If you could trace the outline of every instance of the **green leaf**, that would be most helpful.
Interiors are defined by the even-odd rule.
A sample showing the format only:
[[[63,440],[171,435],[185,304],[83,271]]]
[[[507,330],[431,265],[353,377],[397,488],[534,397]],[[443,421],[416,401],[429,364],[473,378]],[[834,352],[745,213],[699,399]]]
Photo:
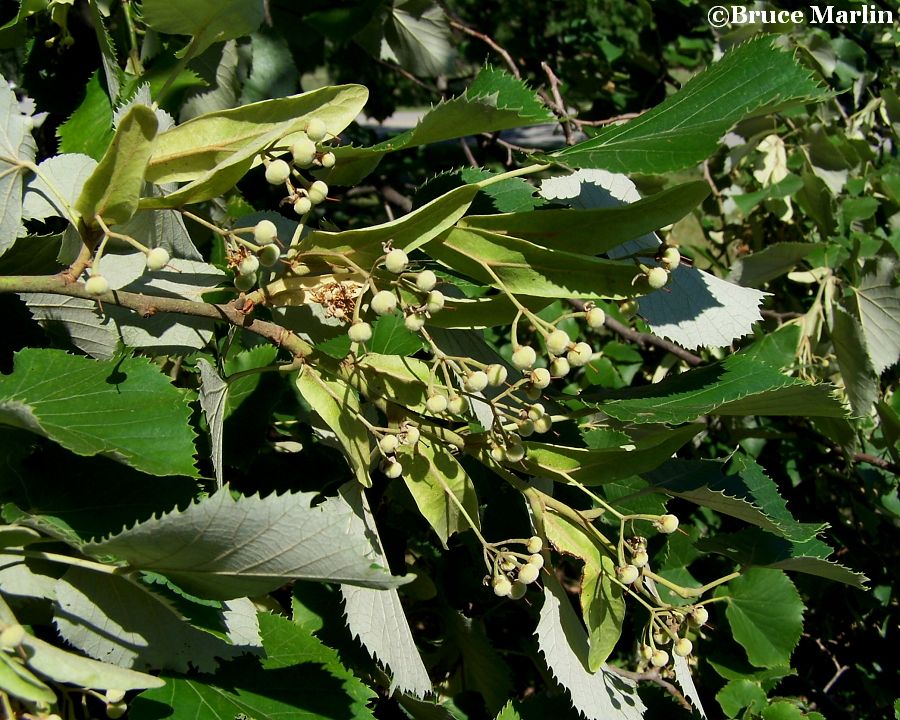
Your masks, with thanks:
[[[729,719],[737,717],[742,709],[749,708],[749,712],[756,713],[767,706],[768,701],[766,693],[758,682],[747,679],[730,680],[716,695],[716,699]]]
[[[757,568],[751,568],[716,593],[717,597],[727,597],[726,616],[731,627],[734,638],[746,650],[749,661],[757,667],[772,667],[789,664],[791,655],[801,635],[804,606],[796,589],[788,577],[780,570]]]
[[[303,251],[325,250],[334,253],[352,253],[352,259],[359,265],[368,266],[383,254],[382,244],[390,240],[395,248],[399,248],[409,252],[424,245],[454,225],[465,213],[480,188],[476,184],[459,187],[404,216],[389,222],[365,228],[334,232],[315,230],[309,233],[300,245]]]
[[[371,487],[371,479],[369,475],[370,451],[368,430],[360,419],[360,405],[357,393],[343,381],[336,379],[326,379],[310,365],[297,375],[296,386],[301,395],[336,435],[353,470],[358,482],[365,487]]]
[[[745,415],[843,417],[846,412],[833,395],[833,387],[823,384],[814,385],[783,374],[771,366],[737,354],[715,364],[670,377],[657,384],[603,393],[609,398],[598,405],[602,411],[619,420],[637,423],[660,422],[675,424],[691,421],[700,416],[709,414],[731,416]],[[582,398],[589,401],[598,395],[586,395]]]
[[[243,86],[240,101],[240,106],[270,98],[277,98],[292,95],[296,91],[300,74],[296,67],[288,44],[283,35],[275,30],[266,26],[251,35],[252,64],[249,75]]]
[[[162,33],[184,35],[191,35],[191,56],[199,54],[212,44],[248,35],[258,28],[264,17],[264,0],[190,0],[173,4],[165,0],[144,0],[141,9],[144,22],[150,27]]]
[[[151,570],[162,574],[182,588],[198,596],[220,599],[260,595],[295,579],[324,580],[377,588],[393,587],[404,582],[375,562],[368,538],[358,530],[352,510],[342,498],[333,498],[315,506],[310,505],[318,493],[291,493],[233,498],[229,490],[225,488],[199,502],[139,523],[103,540],[85,544],[82,549],[89,554],[117,556],[137,569]]]
[[[403,467],[403,478],[413,497],[419,510],[435,531],[441,543],[445,547],[450,536],[469,528],[469,523],[460,510],[459,505],[463,507],[476,528],[480,527],[478,500],[472,482],[461,465],[445,446],[438,442],[422,439],[417,444],[415,453],[404,453],[397,456]],[[451,493],[455,501],[450,498]]]
[[[46,436],[79,455],[107,455],[153,475],[182,475],[195,476],[193,434],[189,421],[190,412],[185,397],[156,366],[141,358],[125,358],[117,362],[92,360],[49,349],[26,349],[16,354],[14,373],[0,377],[0,423],[20,427]]]
[[[547,444],[530,441],[525,443],[527,454],[521,464],[530,474],[542,477],[551,477],[565,483],[570,478],[589,486],[620,480],[655,468],[703,429],[698,423],[676,428],[652,428],[645,434],[637,433],[627,445],[607,448],[589,449]]]
[[[354,38],[376,58],[396,63],[415,75],[429,77],[442,75],[450,71],[455,54],[451,41],[449,25],[442,9],[427,0],[397,0],[396,3],[383,4],[370,23]]]
[[[866,343],[861,325],[856,318],[839,305],[833,304],[831,310],[831,336],[851,410],[854,417],[868,417],[879,395],[879,383],[870,358],[866,350]]]
[[[58,332],[61,336],[59,344],[68,343],[96,359],[107,360],[113,357],[119,345],[119,338],[113,327],[102,321],[97,301],[48,293],[31,293],[22,296],[34,319],[43,327],[50,337],[54,337]]]
[[[96,226],[95,217],[100,216],[107,225],[122,223],[130,219],[137,210],[146,170],[153,148],[156,137],[158,122],[153,110],[143,105],[134,105],[120,121],[112,141],[99,163],[85,183],[75,205],[75,209],[88,225]]]
[[[645,478],[662,491],[674,497],[679,497],[758,526],[766,530],[799,542],[810,540],[824,528],[822,524],[798,523],[787,509],[785,502],[778,493],[778,487],[751,458],[737,453],[726,471],[722,462],[706,460],[697,461],[669,460],[658,468],[645,474]]]
[[[191,626],[164,598],[132,579],[122,576],[104,574],[80,568],[70,568],[57,583],[53,622],[61,636],[69,643],[94,658],[102,659],[119,667],[152,670],[168,669],[187,673],[191,664],[203,672],[213,672],[217,666],[216,658],[227,658],[258,650],[255,646],[232,645],[210,633]],[[227,629],[227,611],[217,618],[221,628]]]
[[[496,716],[495,720],[521,720],[521,718],[514,708],[511,699],[504,706]]]
[[[22,227],[22,195],[24,164],[34,162],[36,151],[36,145],[31,133],[31,119],[22,114],[16,97],[5,78],[0,74],[0,158],[0,256],[10,248],[18,236],[25,234]]]
[[[594,674],[588,670],[588,642],[583,628],[558,580],[552,575],[545,575],[544,601],[535,633],[539,648],[553,676],[568,692],[575,709],[587,720],[607,720],[612,717],[621,720],[642,720],[645,709],[634,683],[603,667]]]
[[[595,209],[545,209],[538,211],[466,217],[459,227],[471,227],[514,236],[552,249],[587,255],[601,254],[625,242],[675,222],[683,217],[705,199],[709,193],[709,185],[703,182],[692,182],[667,189],[631,204]],[[601,226],[604,232],[597,232]]]
[[[367,89],[359,85],[342,85],[322,88],[307,93],[262,101],[202,115],[160,134],[147,169],[147,179],[153,183],[188,182],[211,178],[210,173],[238,155],[252,164],[254,154],[281,139],[288,146],[290,133],[305,130],[310,118],[315,117],[325,123],[329,135],[338,135],[361,111],[368,97]]]
[[[831,548],[816,538],[799,541],[769,533],[757,528],[747,528],[734,533],[723,533],[699,541],[696,546],[702,551],[722,554],[743,565],[766,567],[805,573],[864,589],[867,578],[862,574],[849,569],[827,558],[833,552]]]
[[[355,185],[373,170],[387,153],[485,132],[492,132],[554,121],[555,117],[525,84],[502,71],[488,67],[481,70],[469,89],[458,97],[442,102],[423,116],[416,127],[371,147],[364,148],[344,146],[335,149],[336,163],[328,177],[328,183],[336,185]]]
[[[788,174],[784,179],[777,183],[755,192],[735,194],[729,196],[743,216],[749,216],[756,206],[766,200],[787,198],[801,190],[803,186],[803,181],[798,175]]]
[[[424,347],[421,336],[406,329],[402,315],[396,314],[381,316],[372,326],[373,333],[371,339],[366,345],[369,352],[386,355],[411,356]]]
[[[259,622],[267,659],[262,661],[246,658],[223,664],[215,675],[202,675],[198,677],[166,677],[166,687],[143,693],[128,705],[131,720],[184,720],[200,718],[207,720],[233,720],[242,716],[259,720],[322,720],[342,717],[375,720],[368,705],[376,695],[342,665],[336,652],[323,644],[307,631],[283,617],[260,613]]]
[[[439,236],[424,248],[427,253],[439,261],[479,282],[495,287],[502,285],[510,292],[516,294],[555,298],[622,298],[634,294],[633,280],[636,270],[633,262],[618,262],[575,253],[552,250],[518,238],[480,230],[467,230],[456,228],[445,235]]]
[[[625,603],[621,587],[613,583],[611,579],[615,574],[615,563],[599,544],[595,537],[589,536],[583,527],[574,525],[571,521],[548,510],[542,515],[543,525],[548,539],[558,552],[576,557],[583,561],[580,594],[580,604],[584,621],[588,631],[588,669],[592,672],[597,672],[610,656],[621,635],[625,612]]]
[[[855,295],[860,322],[866,342],[867,350],[876,374],[880,375],[888,368],[894,365],[900,356],[900,294],[896,285],[895,265],[889,260],[885,258],[878,261],[877,270],[864,276],[857,287],[852,288]]]
[[[112,102],[101,84],[99,71],[95,71],[87,83],[83,101],[70,117],[56,129],[59,142],[59,153],[82,153],[98,161],[103,157],[114,136]]]
[[[732,266],[728,279],[745,287],[759,287],[768,282],[779,277],[789,271],[817,247],[812,243],[794,242],[780,242],[767,246],[763,250],[738,258]]]
[[[432,684],[416,645],[398,593],[396,589],[378,590],[342,584],[341,591],[344,601],[344,610],[348,629],[374,659],[378,660],[392,676],[388,693],[393,694],[396,689],[423,699],[432,691]],[[342,494],[353,509],[369,536],[373,538],[373,547],[376,559],[387,567],[387,563],[368,500],[358,484],[344,487]]]
[[[536,195],[534,186],[521,177],[510,177],[483,187],[473,202],[471,212],[475,214],[510,213],[530,211],[537,207],[545,205],[546,201]],[[491,178],[497,173],[481,168],[466,167],[458,170],[439,173],[416,191],[414,198],[414,206],[419,206],[461,185],[475,183]]]
[[[777,107],[823,99],[827,95],[810,76],[789,54],[776,50],[770,37],[764,36],[748,42],[727,53],[723,58],[690,80],[683,89],[652,110],[625,124],[607,128],[592,138],[552,154],[547,158],[574,167],[594,167],[622,173],[663,173],[695,165],[711,155],[718,146],[720,138],[739,120],[768,113]]]

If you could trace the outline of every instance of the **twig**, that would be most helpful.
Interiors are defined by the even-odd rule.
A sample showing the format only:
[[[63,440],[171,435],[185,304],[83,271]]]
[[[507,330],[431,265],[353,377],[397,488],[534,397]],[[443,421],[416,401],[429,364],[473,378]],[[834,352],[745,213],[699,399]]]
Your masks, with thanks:
[[[692,366],[700,366],[704,360],[699,356],[669,341],[652,334],[639,332],[608,316],[607,316],[604,323],[607,328],[629,341],[634,343],[645,349],[649,346],[657,347],[670,353]]]
[[[445,3],[441,4],[450,21],[451,26],[467,34],[480,40],[489,46],[502,58],[512,74],[518,79],[521,79],[521,74],[516,63],[506,49],[501,46],[489,36],[474,29],[464,24],[460,18],[447,7]]]
[[[643,114],[647,110],[643,110],[638,112],[625,113],[600,120],[582,120],[573,118],[571,121],[579,126],[585,125],[589,126],[600,127],[636,118]]]
[[[712,177],[709,165],[709,161],[705,160],[703,163],[703,170],[704,178],[709,186],[714,197],[719,201],[721,197],[721,194]]]
[[[850,458],[853,462],[869,464],[892,473],[895,475],[900,475],[900,465],[871,454],[862,452],[856,452]],[[835,450],[842,455],[844,454],[842,448],[836,447]]]
[[[252,318],[242,307],[240,299],[224,304],[203,303],[177,298],[151,296],[117,290],[111,290],[99,296],[92,295],[87,292],[83,283],[73,283],[63,274],[48,276],[12,276],[0,277],[0,293],[52,293],[95,301],[127,308],[135,311],[144,317],[149,317],[161,312],[208,318],[229,323],[265,338],[279,347],[283,347],[297,357],[304,357],[312,353],[312,347],[293,333],[277,324]]]
[[[657,685],[666,691],[678,702],[689,711],[693,712],[693,708],[689,702],[679,690],[671,683],[661,677],[658,670],[643,672],[630,671],[611,665],[607,665],[608,669],[621,676],[637,682],[644,681],[648,681]]]
[[[566,145],[571,145],[574,143],[571,125],[567,116],[568,115],[565,104],[559,91],[559,80],[547,62],[542,61],[541,66],[548,78],[554,103],[565,138]]]
[[[765,318],[774,319],[780,322],[801,317],[806,313],[802,313],[793,311],[780,312],[772,310],[762,309],[759,313]]]
[[[467,143],[465,138],[460,138],[459,141],[464,154],[470,166],[476,169],[480,167],[480,166],[470,149]]]

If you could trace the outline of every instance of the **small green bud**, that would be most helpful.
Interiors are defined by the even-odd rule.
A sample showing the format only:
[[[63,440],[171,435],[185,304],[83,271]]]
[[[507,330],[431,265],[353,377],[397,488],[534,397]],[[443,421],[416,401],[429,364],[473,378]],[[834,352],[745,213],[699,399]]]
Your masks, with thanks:
[[[540,569],[544,566],[544,560],[542,555],[538,552],[531,555],[528,560],[528,564],[533,565]]]
[[[570,364],[566,358],[556,358],[550,364],[549,369],[551,377],[558,378],[566,377],[570,370]]]
[[[531,374],[531,383],[540,390],[547,388],[551,382],[551,374],[549,370],[545,368],[535,368]]]
[[[653,289],[659,289],[663,287],[667,284],[669,277],[668,271],[662,267],[654,267],[649,269],[646,275],[649,286]]]
[[[704,606],[695,606],[688,616],[691,624],[695,626],[702,626],[709,620],[709,612]]]
[[[510,442],[505,449],[504,459],[508,462],[513,463],[521,462],[525,457],[526,451],[523,445],[519,442]]]
[[[529,346],[521,346],[513,352],[511,360],[513,366],[520,370],[531,368],[536,360],[536,353],[534,349]]]
[[[104,295],[109,289],[109,284],[105,277],[95,273],[85,282],[85,289],[88,294],[95,296]]]
[[[506,597],[510,595],[512,591],[512,584],[508,578],[504,576],[498,576],[493,579],[492,586],[494,593],[499,597]]]
[[[26,632],[23,626],[17,623],[6,626],[0,633],[0,649],[6,650],[10,650],[19,646],[25,638]]]
[[[546,344],[548,352],[557,356],[562,355],[567,349],[571,342],[568,334],[562,330],[555,330],[547,337]]]
[[[424,327],[425,321],[421,315],[414,313],[406,315],[404,322],[406,328],[411,332],[419,332]]]
[[[335,165],[336,161],[335,155],[331,152],[326,152],[321,156],[320,161],[323,168],[330,169]]]
[[[446,396],[441,394],[433,394],[426,401],[426,409],[433,414],[441,414],[447,410],[448,400]]]
[[[467,412],[468,408],[468,404],[465,398],[457,394],[450,395],[447,405],[447,411],[453,415],[461,415]]]
[[[249,255],[243,258],[242,258],[238,265],[237,270],[240,275],[249,275],[255,273],[259,269],[260,263],[256,255]]]
[[[394,453],[397,449],[400,443],[398,436],[393,434],[389,434],[382,437],[379,441],[379,447],[382,452],[389,455]]]
[[[489,385],[495,387],[503,385],[507,381],[508,372],[505,366],[498,364],[491,364],[486,369]]]
[[[535,535],[535,536],[530,537],[526,545],[526,549],[528,553],[533,554],[540,553],[543,548],[543,543],[540,537]]]
[[[272,244],[263,247],[258,254],[260,264],[265,267],[272,267],[277,263],[281,256],[281,249],[276,245]]]
[[[124,700],[126,693],[124,690],[116,689],[108,689],[105,693],[106,700],[110,703],[120,703]]]
[[[679,528],[679,520],[676,515],[667,514],[659,517],[657,521],[654,524],[657,529],[662,533],[667,534],[672,534]]]
[[[387,478],[392,479],[399,478],[403,472],[402,464],[394,458],[391,457],[384,460],[381,465],[381,471]]]
[[[310,140],[314,142],[319,142],[323,140],[327,133],[327,126],[321,119],[313,117],[309,121],[306,129],[306,133]]]
[[[379,315],[385,315],[393,313],[396,309],[397,305],[397,301],[395,295],[391,292],[387,290],[383,290],[376,293],[372,298],[370,303],[372,311]]]
[[[662,253],[661,261],[664,267],[671,272],[679,266],[681,261],[681,255],[677,248],[669,246]]]
[[[643,568],[648,564],[649,560],[648,554],[644,551],[637,551],[632,557],[632,563],[635,567],[639,568]]]
[[[273,243],[277,237],[277,227],[272,221],[265,219],[258,222],[254,227],[254,241],[260,245],[267,245]]]
[[[433,290],[428,293],[425,304],[425,309],[429,314],[433,315],[441,311],[445,305],[445,297],[439,290]]]
[[[322,181],[317,180],[313,182],[307,191],[308,196],[311,202],[315,205],[321,204],[327,197],[329,190],[328,185]]]
[[[234,279],[234,287],[241,292],[247,292],[255,286],[257,282],[257,274],[255,272],[245,275],[237,275]]]
[[[162,269],[169,263],[170,259],[169,252],[164,248],[158,247],[150,250],[146,256],[146,266],[151,271],[157,271]]]
[[[661,668],[668,664],[669,660],[669,656],[667,652],[663,650],[657,650],[653,652],[651,657],[650,662],[653,667]]]
[[[372,328],[369,323],[361,321],[356,321],[348,330],[348,335],[353,343],[364,343],[369,341],[372,336]]]
[[[386,254],[384,264],[387,270],[392,273],[398,274],[404,271],[408,265],[409,261],[408,256],[402,249],[393,249]]]
[[[527,586],[517,580],[511,584],[511,590],[509,594],[510,599],[514,600],[518,600],[522,598],[526,594],[527,590]]]
[[[406,425],[401,438],[402,443],[409,446],[414,445],[420,440],[420,431],[415,425]]]
[[[293,209],[296,214],[301,216],[307,214],[312,208],[312,202],[307,196],[300,196],[295,201],[293,205]]]
[[[520,420],[517,424],[517,433],[523,438],[531,436],[534,432],[534,422],[528,419],[523,419],[525,420]]]
[[[476,393],[483,391],[488,386],[488,375],[484,372],[479,370],[469,373],[464,382],[465,389],[469,392]]]
[[[265,172],[265,176],[268,183],[274,185],[280,185],[284,184],[291,174],[291,169],[287,162],[281,159],[277,159],[270,162],[266,168]]]
[[[539,419],[545,416],[545,409],[543,405],[539,403],[535,403],[529,407],[527,413],[529,419],[536,422]]]
[[[424,270],[419,272],[416,278],[416,286],[420,291],[427,292],[433,290],[437,282],[437,278],[434,272],[430,270]]]
[[[686,638],[681,638],[675,642],[673,648],[673,653],[680,657],[686,657],[691,654],[693,647],[692,642]]]
[[[616,568],[616,574],[619,581],[625,585],[629,585],[635,582],[638,578],[640,574],[639,569],[632,564],[628,564]]]
[[[536,581],[540,574],[540,568],[532,564],[528,563],[519,568],[517,579],[518,581],[526,585],[530,584]]]
[[[593,353],[591,346],[583,342],[579,342],[567,354],[567,359],[570,365],[574,367],[580,367],[589,363],[592,359]]]
[[[549,431],[552,427],[553,422],[550,415],[545,415],[534,421],[534,428],[536,433],[543,434]]]
[[[595,307],[586,313],[586,322],[590,328],[597,329],[604,325],[606,317],[605,313],[601,308]]]
[[[303,135],[291,145],[291,153],[293,158],[294,164],[301,168],[305,168],[312,165],[316,156],[316,145],[307,136]]]

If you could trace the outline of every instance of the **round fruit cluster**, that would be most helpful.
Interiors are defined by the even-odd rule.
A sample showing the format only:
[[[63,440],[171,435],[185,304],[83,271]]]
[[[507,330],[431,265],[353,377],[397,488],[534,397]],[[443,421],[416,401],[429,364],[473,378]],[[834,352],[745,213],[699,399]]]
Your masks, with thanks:
[[[521,599],[526,593],[528,586],[537,580],[544,565],[544,558],[541,552],[543,545],[541,538],[536,535],[526,539],[512,539],[496,544],[485,545],[485,561],[491,573],[485,577],[485,583],[490,585],[497,597],[508,597],[514,600]],[[514,544],[525,545],[525,553],[508,550],[508,546]]]

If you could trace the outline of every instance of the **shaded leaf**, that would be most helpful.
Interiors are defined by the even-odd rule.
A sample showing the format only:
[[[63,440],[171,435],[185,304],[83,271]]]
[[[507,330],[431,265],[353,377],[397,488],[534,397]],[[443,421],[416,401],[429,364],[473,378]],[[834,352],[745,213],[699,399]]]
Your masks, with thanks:
[[[860,321],[873,367],[878,375],[896,363],[900,354],[900,291],[896,285],[894,265],[887,259],[880,259],[875,272],[865,275],[859,283],[859,287],[853,288],[856,299]]]
[[[36,152],[36,145],[31,133],[31,118],[22,114],[17,98],[4,77],[0,74],[0,256],[11,247],[17,237],[24,234],[22,226],[22,192],[25,164],[33,162]]]
[[[107,360],[112,358],[118,346],[119,338],[114,327],[103,321],[96,301],[48,293],[31,293],[21,295],[33,317],[51,337],[70,343],[75,347],[96,359]]]
[[[867,579],[864,575],[828,559],[833,550],[817,538],[799,541],[769,533],[757,528],[747,528],[734,533],[724,533],[700,540],[696,546],[702,551],[722,554],[743,565],[769,567],[798,572],[802,572],[864,589]]]
[[[117,556],[135,568],[159,572],[184,589],[199,596],[220,599],[259,595],[295,579],[326,580],[377,588],[393,587],[405,581],[401,578],[393,578],[386,569],[376,563],[367,537],[359,529],[352,510],[342,498],[333,498],[315,506],[310,506],[317,493],[291,493],[233,498],[229,490],[224,488],[200,502],[139,523],[105,539],[84,545],[84,551],[92,554]]]
[[[687,659],[676,654],[673,658],[673,667],[676,681],[684,694],[702,718],[707,717],[692,677],[689,665]]]
[[[228,389],[228,385],[219,375],[215,368],[206,359],[200,358],[197,363],[200,376],[199,401],[207,420],[210,434],[211,458],[217,483],[220,488],[224,485],[223,472],[223,436],[226,400]]]
[[[73,207],[81,192],[85,182],[97,166],[97,162],[87,155],[71,153],[49,157],[38,165],[39,172],[29,182],[26,188],[23,207],[23,218],[28,219],[44,220],[49,217],[62,217],[76,224],[78,217]]]
[[[230,658],[256,649],[252,646],[233,645],[188,624],[167,601],[147,588],[124,576],[108,575],[78,568],[70,568],[57,583],[54,613],[54,623],[61,636],[69,643],[93,658],[102,659],[119,667],[155,670],[168,669],[186,673],[191,664],[202,672],[212,672],[217,668],[216,658]],[[220,617],[221,629],[225,630],[224,617]]]
[[[759,251],[746,256],[739,257],[732,266],[728,277],[729,281],[747,287],[759,287],[791,270],[801,260],[811,253],[816,247],[813,243],[793,242],[781,242],[770,245]]]
[[[870,414],[879,394],[879,383],[870,358],[866,350],[866,343],[860,323],[840,305],[834,304],[831,309],[831,337],[853,417],[864,417]]]
[[[21,427],[48,437],[79,455],[104,454],[150,474],[195,476],[193,438],[186,398],[156,366],[141,358],[124,358],[119,361],[97,361],[69,355],[62,351],[49,349],[25,349],[15,355],[15,369],[11,375],[0,376],[0,423]]]

